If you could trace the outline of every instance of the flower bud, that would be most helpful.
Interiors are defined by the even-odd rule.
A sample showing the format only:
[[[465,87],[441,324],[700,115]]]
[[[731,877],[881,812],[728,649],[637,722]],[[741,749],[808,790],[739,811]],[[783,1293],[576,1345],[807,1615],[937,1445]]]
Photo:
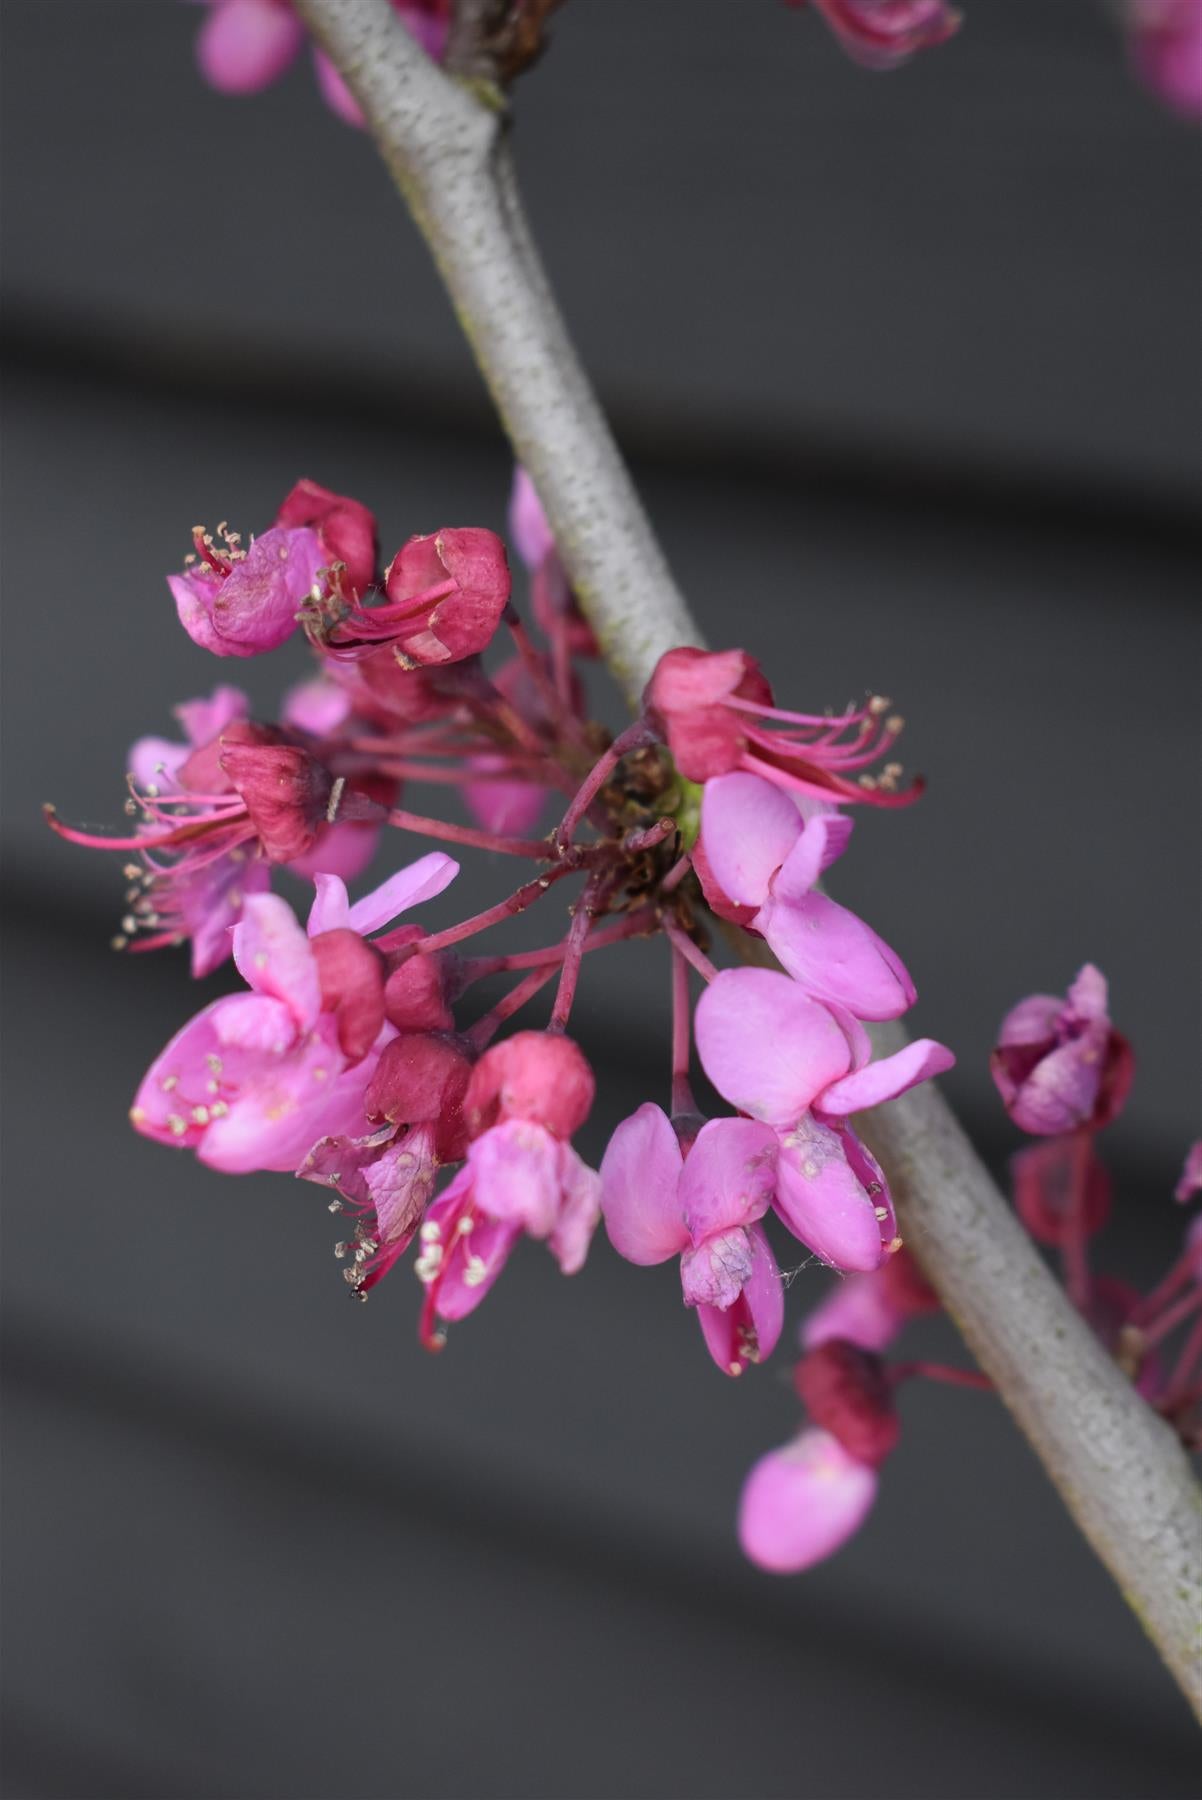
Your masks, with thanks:
[[[815,1424],[830,1432],[851,1456],[876,1468],[897,1445],[900,1431],[892,1388],[880,1357],[845,1339],[829,1339],[803,1357],[794,1371],[794,1385]]]
[[[586,1058],[574,1041],[560,1034],[524,1030],[487,1050],[473,1070],[464,1106],[473,1139],[494,1125],[514,1118],[539,1124],[561,1140],[567,1140],[583,1123],[591,1108],[596,1083]]]

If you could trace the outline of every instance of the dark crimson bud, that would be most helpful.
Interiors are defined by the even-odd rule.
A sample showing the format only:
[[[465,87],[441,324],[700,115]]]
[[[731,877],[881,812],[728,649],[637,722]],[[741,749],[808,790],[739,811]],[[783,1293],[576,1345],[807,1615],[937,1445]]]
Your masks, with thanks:
[[[322,995],[322,1009],[335,1014],[340,1048],[351,1063],[361,1060],[372,1047],[384,1023],[384,958],[354,930],[344,927],[321,933],[310,940],[310,947],[317,963]]]
[[[374,583],[378,561],[377,523],[369,509],[353,498],[336,494],[306,477],[297,482],[279,509],[275,524],[284,527],[310,527],[316,531],[331,563],[342,563],[345,568],[344,591],[351,597],[358,599]]]
[[[852,1457],[871,1466],[878,1466],[897,1445],[900,1429],[891,1385],[882,1358],[844,1339],[834,1338],[812,1350],[797,1364],[794,1374],[795,1387],[814,1423],[829,1431]]]
[[[406,1033],[393,1040],[383,1051],[365,1094],[365,1110],[369,1119],[401,1125],[431,1124],[435,1129],[434,1150],[439,1162],[459,1161],[467,1149],[463,1101],[472,1071],[471,1053],[461,1040],[444,1033]]]

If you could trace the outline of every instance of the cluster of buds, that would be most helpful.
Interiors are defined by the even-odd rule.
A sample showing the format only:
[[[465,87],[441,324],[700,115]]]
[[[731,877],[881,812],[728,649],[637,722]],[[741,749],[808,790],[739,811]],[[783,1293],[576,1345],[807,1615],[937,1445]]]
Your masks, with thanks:
[[[528,477],[516,474],[510,535],[529,574],[534,627],[512,606],[506,546],[490,530],[454,527],[409,539],[385,567],[373,516],[359,501],[301,480],[259,537],[195,528],[191,555],[168,583],[184,630],[210,655],[246,658],[305,634],[318,664],[269,724],[250,719],[244,695],[229,685],[178,708],[182,739],[140,739],[129,757],[129,833],[108,839],[48,817],[60,836],[131,857],[119,947],[142,950],[188,941],[198,977],[231,955],[248,991],[213,1000],[157,1056],[135,1096],[134,1127],[223,1171],[283,1170],[324,1186],[353,1227],[337,1247],[351,1291],[363,1299],[411,1246],[422,1290],[420,1337],[431,1348],[486,1296],[522,1236],[543,1240],[566,1274],[581,1268],[600,1218],[619,1253],[640,1265],[680,1257],[682,1294],[719,1369],[736,1375],[771,1352],[782,1331],[785,1287],[765,1225],[770,1212],[813,1257],[845,1272],[879,1271],[901,1246],[887,1185],[850,1118],[951,1065],[950,1053],[927,1039],[873,1062],[863,1021],[898,1017],[915,998],[905,965],[869,926],[820,890],[819,877],[849,845],[852,806],[896,808],[917,797],[891,756],[901,722],[878,697],[834,715],[782,712],[760,667],[743,651],[671,650],[656,667],[640,717],[616,739],[586,716],[577,663],[598,654]],[[568,1029],[586,954],[655,934],[665,943],[674,1017],[663,1107],[650,1101],[618,1126],[597,1172],[572,1147],[594,1101],[594,1075]],[[530,863],[526,880],[484,911],[434,930],[414,921],[459,873],[446,844]],[[480,949],[476,940],[575,880],[566,928],[539,950]],[[348,888],[394,829],[438,844],[353,902]],[[759,939],[780,966],[718,968],[710,954],[722,937]],[[460,799],[462,820],[403,809],[401,788],[421,783]],[[270,883],[280,868],[313,884],[304,925]],[[706,1120],[691,1091],[693,1053],[731,1113]],[[502,1027],[554,980],[546,1025],[502,1035]],[[500,998],[472,1009],[472,991],[486,978],[504,983]],[[559,823],[538,834],[556,792]]]
[[[1014,1197],[1019,1217],[1034,1240],[1060,1254],[1068,1297],[1146,1401],[1172,1425],[1188,1448],[1202,1448],[1202,1215],[1191,1220],[1179,1255],[1149,1293],[1090,1268],[1088,1245],[1110,1216],[1110,1180],[1094,1149],[1096,1133],[1116,1116],[1130,1088],[1134,1062],[1130,1046],[1110,1023],[1106,980],[1087,964],[1064,996],[1032,995],[1020,1002],[1003,1020],[992,1064],[995,1081],[1012,1120],[1037,1140],[1012,1158]],[[900,1440],[897,1387],[916,1376],[963,1387],[990,1388],[984,1373],[927,1361],[889,1361],[885,1355],[909,1321],[938,1310],[938,1299],[904,1249],[874,1273],[854,1275],[841,1282],[804,1322],[794,1380],[809,1421],[792,1441],[760,1458],[746,1479],[740,1507],[739,1536],[749,1558],[771,1572],[791,1573],[807,1568],[840,1548],[864,1524],[878,1492],[880,1467]],[[1201,1141],[1191,1147],[1174,1196],[1183,1204],[1202,1192]],[[1179,1347],[1171,1363],[1163,1354],[1173,1338]]]

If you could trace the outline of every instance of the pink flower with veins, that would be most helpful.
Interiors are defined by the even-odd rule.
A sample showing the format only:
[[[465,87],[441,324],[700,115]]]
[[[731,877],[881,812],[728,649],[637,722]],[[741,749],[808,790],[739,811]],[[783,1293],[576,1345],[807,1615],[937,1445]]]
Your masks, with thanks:
[[[1097,1131],[1117,1117],[1127,1097],[1134,1071],[1134,1058],[1128,1041],[1112,1027],[1107,1010],[1107,982],[1097,968],[1088,963],[1081,969],[1064,998],[1037,993],[1019,1002],[1004,1018],[991,1060],[991,1073],[1011,1119],[1025,1132],[1040,1136],[1051,1136],[1085,1127]]]
[[[648,1102],[616,1128],[601,1163],[601,1205],[610,1241],[622,1256],[636,1265],[654,1265],[679,1255],[684,1304],[695,1308],[707,1347],[718,1368],[733,1376],[770,1355],[783,1325],[784,1302],[781,1275],[760,1221],[772,1203],[778,1142],[770,1128],[750,1120],[722,1119],[705,1123],[686,1154],[665,1112]]]
[[[305,30],[288,0],[200,0],[210,8],[197,40],[197,60],[204,79],[221,93],[244,96],[260,92],[280,78],[293,63],[304,42]],[[423,49],[436,61],[444,54],[449,26],[449,0],[390,0],[395,12]],[[324,52],[314,49],[314,62],[319,88],[329,107],[349,124],[362,126],[362,112]]]
[[[879,1481],[877,1470],[849,1454],[830,1432],[810,1426],[788,1444],[762,1457],[749,1472],[740,1500],[738,1530],[741,1546],[750,1560],[770,1573],[798,1573],[832,1555],[863,1525],[876,1497]]]
[[[1141,80],[1160,100],[1187,118],[1196,119],[1202,116],[1202,0],[1127,0],[1127,29],[1131,63]]]
[[[710,901],[720,913],[734,903],[741,921],[763,936],[784,968],[811,995],[844,1007],[858,1019],[879,1020],[900,1017],[917,998],[913,982],[897,955],[855,914],[814,889],[822,873],[845,849],[852,822],[830,811],[814,811],[805,821],[792,797],[759,776],[734,772],[706,782],[702,801],[699,876]]]
[[[363,1036],[363,1015],[348,1005],[346,960],[325,959],[282,899],[263,893],[250,897],[232,934],[234,960],[251,993],[222,997],[196,1015],[155,1060],[138,1090],[130,1118],[140,1133],[172,1146],[193,1149],[201,1161],[228,1173],[297,1169],[315,1143],[325,1136],[363,1137],[369,1130],[364,1098],[381,1049],[395,1033],[381,1018],[374,1038]],[[448,885],[459,865],[436,852],[398,874],[360,905],[360,922],[369,914],[380,922]]]
[[[816,10],[820,13],[846,53],[862,66],[876,70],[892,70],[921,50],[942,44],[955,34],[962,21],[961,14],[943,0],[811,0]]]
[[[462,1107],[471,1137],[465,1166],[430,1208],[421,1230],[422,1249],[415,1269],[426,1290],[420,1334],[427,1347],[438,1348],[443,1340],[436,1322],[455,1322],[475,1309],[496,1280],[522,1234],[547,1242],[563,1273],[572,1275],[582,1267],[600,1214],[600,1180],[567,1142],[591,1109],[595,1085],[590,1066],[575,1043],[558,1033],[522,1031],[487,1050],[472,1071]]]
[[[742,967],[720,972],[700,998],[694,1023],[698,1053],[708,1078],[731,1105],[774,1128],[780,1143],[774,1208],[788,1228],[822,1260],[848,1271],[872,1271],[896,1246],[896,1223],[884,1174],[847,1123],[848,1116],[881,1103],[954,1065],[952,1053],[931,1039],[918,1040],[891,1056],[871,1062],[867,1036],[853,1018],[811,998],[787,974]]]
[[[920,796],[921,782],[900,791],[901,764],[890,762],[876,775],[866,772],[892,745],[902,729],[903,720],[888,714],[889,702],[879,697],[837,716],[788,713],[774,707],[772,691],[756,660],[740,649],[710,653],[682,646],[663,654],[643,695],[647,717],[664,735],[679,770],[689,781],[704,782],[740,769],[757,774],[792,793],[835,804],[862,802],[889,808],[909,804]]]
[[[183,628],[200,647],[220,656],[250,657],[275,649],[297,630],[299,610],[323,590],[323,573],[331,559],[318,534],[311,529],[274,527],[254,538],[244,551],[236,533],[217,540],[198,526],[193,533],[197,556],[183,572],[167,578]]]

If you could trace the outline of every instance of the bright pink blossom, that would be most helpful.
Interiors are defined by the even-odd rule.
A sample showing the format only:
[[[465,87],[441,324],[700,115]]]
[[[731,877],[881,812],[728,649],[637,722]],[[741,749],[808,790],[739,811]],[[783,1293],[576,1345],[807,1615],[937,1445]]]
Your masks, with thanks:
[[[873,1271],[894,1246],[896,1232],[891,1200],[881,1170],[846,1122],[851,1114],[868,1109],[953,1066],[952,1053],[930,1039],[917,1040],[892,1056],[870,1063],[867,1039],[855,1021],[810,998],[792,978],[772,971],[744,968],[722,971],[702,995],[695,1017],[696,1043],[704,1069],[718,1091],[736,1108],[775,1127],[781,1144],[774,1208],[791,1231],[825,1261],[849,1271]]]
[[[601,1164],[602,1208],[610,1241],[625,1259],[639,1265],[657,1264],[679,1255],[685,1305],[695,1307],[706,1344],[719,1368],[732,1375],[770,1355],[783,1324],[783,1289],[777,1264],[760,1223],[774,1195],[777,1144],[772,1130],[751,1120],[721,1119],[704,1124],[686,1155],[665,1112],[648,1102],[616,1128]]]
[[[1126,0],[1129,51],[1133,67],[1146,86],[1166,104],[1188,118],[1202,117],[1202,0]]]
[[[198,558],[184,572],[167,577],[180,620],[193,642],[219,656],[251,657],[278,647],[297,629],[299,609],[321,592],[329,556],[317,532],[306,528],[272,528],[253,539],[247,551],[232,537],[218,544],[198,526],[193,536]]]
[[[833,1554],[863,1525],[876,1497],[879,1479],[875,1469],[849,1454],[831,1433],[810,1426],[790,1443],[760,1458],[747,1477],[740,1501],[738,1529],[741,1546],[750,1560],[771,1573],[798,1573]]]
[[[993,1078],[1013,1123],[1033,1135],[1050,1136],[1085,1127],[1096,1131],[1110,1122],[1122,1108],[1133,1078],[1134,1060],[1128,1041],[1112,1027],[1107,1010],[1107,982],[1099,970],[1089,963],[1081,969],[1064,998],[1037,993],[1021,1001],[1004,1017],[990,1065]]]
[[[835,804],[863,802],[885,807],[907,805],[919,796],[921,783],[899,790],[900,764],[888,763],[876,776],[866,771],[889,750],[902,728],[902,720],[888,714],[888,702],[879,698],[837,716],[787,713],[775,708],[771,689],[756,660],[740,649],[709,653],[683,646],[663,654],[643,696],[648,717],[664,734],[680,773],[698,783],[741,769],[761,776],[792,793]]]
[[[814,888],[820,876],[846,845],[852,822],[827,810],[815,811],[804,821],[794,798],[760,777],[738,771],[706,782],[701,813],[701,839],[711,902],[714,886],[740,909],[753,909],[744,922],[764,937],[783,967],[808,993],[846,1008],[859,1019],[877,1020],[898,1017],[913,1004],[917,991],[901,960],[860,918]]]
[[[811,0],[847,54],[862,66],[884,71],[898,67],[918,51],[945,43],[959,28],[962,15],[943,0]]]
[[[209,11],[197,40],[197,60],[204,79],[218,91],[233,95],[255,94],[275,82],[291,66],[303,43],[305,33],[288,0],[207,0]],[[449,26],[449,0],[390,0],[396,14],[428,55],[438,61],[444,55]],[[329,107],[348,123],[361,127],[364,119],[356,101],[323,51],[313,50],[319,88]]]
[[[331,656],[361,661],[385,650],[402,671],[454,663],[479,654],[492,640],[510,593],[510,577],[503,544],[496,534],[482,528],[446,528],[436,533],[411,538],[395,556],[385,575],[386,601],[365,608],[355,601],[343,608],[318,608],[309,623],[320,647]]]

